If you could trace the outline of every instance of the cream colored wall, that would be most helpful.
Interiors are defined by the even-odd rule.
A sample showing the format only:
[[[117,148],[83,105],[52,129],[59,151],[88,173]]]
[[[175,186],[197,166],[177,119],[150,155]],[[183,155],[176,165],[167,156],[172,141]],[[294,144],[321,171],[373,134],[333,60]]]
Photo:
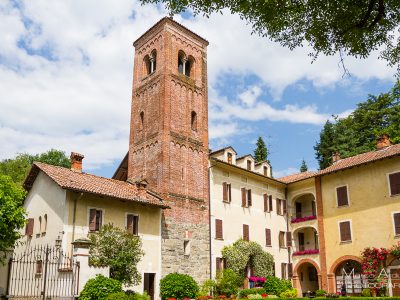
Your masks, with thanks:
[[[74,239],[87,237],[89,230],[89,208],[95,208],[103,210],[103,224],[111,223],[121,228],[126,228],[126,213],[130,213],[139,215],[139,223],[138,227],[139,235],[142,241],[142,248],[145,253],[137,268],[142,275],[142,284],[132,288],[139,292],[143,292],[143,273],[156,273],[155,296],[159,295],[158,284],[161,274],[161,209],[155,207],[142,205],[134,202],[124,201],[106,197],[102,198],[95,195],[84,194],[82,198],[78,198],[76,206],[76,212],[75,235]],[[69,216],[68,225],[65,229],[67,236],[67,243],[69,246],[72,239],[72,227],[74,204],[74,198],[80,195],[70,192],[68,193],[69,211]]]
[[[27,218],[34,218],[34,233],[32,237],[24,236],[21,240],[24,244],[16,251],[21,251],[30,246],[39,245],[37,244],[54,246],[58,236],[62,237],[63,225],[68,218],[68,204],[66,201],[66,191],[60,188],[52,179],[42,172],[39,173],[31,189],[28,194],[24,203],[24,206],[27,212]],[[39,225],[39,218],[41,215],[43,221],[45,213],[47,216],[47,227],[46,232],[40,232]],[[25,234],[25,228],[23,228],[21,233]]]
[[[240,238],[242,238],[243,230],[243,224],[248,224],[250,240],[259,243],[265,251],[271,253],[274,257],[275,262],[276,276],[281,277],[281,262],[288,263],[288,253],[287,249],[279,249],[278,238],[279,231],[287,231],[286,218],[276,215],[276,198],[284,199],[284,185],[279,186],[274,183],[269,183],[265,180],[261,180],[256,177],[250,177],[246,176],[247,171],[233,170],[228,171],[214,165],[210,170],[210,198],[211,220],[212,276],[216,276],[216,257],[222,257],[221,251],[224,246],[230,245]],[[244,209],[241,205],[241,187],[245,187],[252,190],[252,206]],[[223,202],[222,182],[226,182],[231,184],[232,198],[232,202],[228,204]],[[273,195],[273,211],[270,213],[264,212],[264,207],[263,194]],[[223,240],[219,240],[215,239],[215,219],[219,219],[223,220]],[[265,247],[265,228],[271,229],[271,233],[272,247]]]
[[[393,212],[400,212],[400,196],[391,197],[389,193],[388,177],[387,174],[400,170],[400,158],[393,158],[328,175],[322,176],[322,196],[324,208],[324,221],[327,257],[327,267],[329,271],[334,261],[340,257],[346,255],[351,255],[360,256],[361,251],[366,247],[389,247],[400,241],[399,237],[394,236]],[[352,243],[340,243],[338,222],[344,220],[351,220],[352,236]],[[336,200],[336,187],[348,184],[349,202],[349,207],[337,207]]]

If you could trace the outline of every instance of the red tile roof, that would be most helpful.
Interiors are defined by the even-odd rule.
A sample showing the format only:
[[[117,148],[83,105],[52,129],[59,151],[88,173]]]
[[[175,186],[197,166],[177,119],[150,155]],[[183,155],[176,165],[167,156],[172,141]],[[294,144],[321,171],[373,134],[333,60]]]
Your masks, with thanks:
[[[278,178],[276,179],[280,181],[281,181],[287,184],[290,183],[310,178],[318,174],[318,172],[316,171],[309,171],[305,172],[297,173]]]
[[[327,174],[348,169],[354,167],[392,157],[400,156],[400,144],[395,144],[397,145],[392,145],[385,148],[364,153],[350,157],[346,158],[340,160],[328,167],[322,170],[313,172],[307,172],[294,174],[276,179],[285,183],[291,183],[313,177]]]
[[[155,193],[145,189],[140,189],[135,185],[128,182],[111,179],[85,173],[76,172],[66,168],[35,162],[32,167],[24,183],[24,187],[28,190],[30,190],[39,172],[42,171],[58,184],[61,188],[78,192],[83,192],[136,202],[149,205],[156,206],[163,208],[169,208],[167,204],[159,197]]]

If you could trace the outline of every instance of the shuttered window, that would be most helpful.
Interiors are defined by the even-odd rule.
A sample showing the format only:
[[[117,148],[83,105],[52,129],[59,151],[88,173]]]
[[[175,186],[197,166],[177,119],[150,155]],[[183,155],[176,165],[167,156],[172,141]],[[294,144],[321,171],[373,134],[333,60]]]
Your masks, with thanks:
[[[350,221],[339,222],[340,230],[340,236],[341,242],[345,242],[353,240],[352,239],[351,232],[351,228]]]
[[[265,228],[266,242],[266,246],[268,247],[272,246],[271,231],[271,230],[267,228],[266,230]]]
[[[243,224],[243,240],[248,241],[249,241],[249,225]]]
[[[246,190],[245,188],[241,188],[242,203],[242,207],[246,207],[247,203],[246,194]]]
[[[223,224],[222,220],[218,219],[216,219],[215,222],[215,238],[218,239],[223,239]]]
[[[279,247],[281,248],[285,248],[285,232],[280,231],[279,234]]]
[[[252,193],[250,188],[248,191],[247,189],[247,205],[248,207],[252,206]]]
[[[292,263],[288,263],[287,268],[288,266],[288,276],[290,280],[293,276],[293,265]]]
[[[269,195],[269,199],[268,197],[269,201],[269,207],[268,205],[269,212],[273,211],[273,202],[272,195]]]
[[[400,235],[400,213],[394,213],[393,217],[394,219],[395,235]]]
[[[25,234],[28,236],[32,236],[33,235],[34,225],[34,218],[29,218],[27,222],[25,230]]]
[[[283,210],[283,211],[284,216],[287,212],[287,201],[286,200],[282,200]]]
[[[127,214],[127,221],[126,219],[127,227],[127,231],[132,234],[134,235],[138,235],[138,228],[139,218],[137,215],[131,214]]]
[[[216,257],[216,270],[217,272],[221,271],[222,267],[221,269],[221,259],[220,257]]]
[[[229,184],[225,182],[222,183],[223,191],[223,202],[229,203],[230,201],[230,196],[229,198],[230,190],[230,184]],[[229,189],[228,187],[229,185]]]
[[[347,206],[348,204],[348,199],[347,186],[343,186],[336,188],[337,196],[337,203],[338,207],[343,206]]]
[[[102,223],[102,210],[94,209],[90,209],[89,214],[89,230],[93,232],[94,231],[99,231],[101,227]]]
[[[252,194],[251,189],[241,188],[242,203],[242,207],[247,207],[252,206]]]
[[[400,194],[400,172],[398,172],[389,175],[390,191],[391,196],[398,195]]]
[[[282,215],[282,200],[280,199],[276,199],[277,214],[280,215]]]
[[[291,247],[292,245],[292,236],[291,232],[286,232],[286,245],[287,247]]]
[[[287,277],[286,272],[287,268],[287,264],[285,263],[281,263],[281,277],[282,279],[286,279]]]
[[[269,212],[268,203],[268,196],[267,194],[263,194],[264,206],[264,212]]]

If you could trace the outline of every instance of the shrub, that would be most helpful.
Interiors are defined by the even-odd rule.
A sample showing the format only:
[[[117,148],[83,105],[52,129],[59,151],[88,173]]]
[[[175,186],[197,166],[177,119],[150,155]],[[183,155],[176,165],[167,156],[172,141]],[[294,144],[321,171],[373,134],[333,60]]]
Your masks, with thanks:
[[[107,299],[107,296],[114,293],[122,292],[122,284],[118,281],[114,279],[108,278],[102,275],[96,275],[96,277],[88,280],[79,296],[79,300],[102,300]]]
[[[283,292],[287,290],[292,288],[292,284],[291,284],[290,280],[283,280],[274,276],[268,276],[265,283],[264,284],[264,288],[267,294],[273,294],[278,296]]]
[[[113,293],[108,295],[106,299],[109,300],[133,300],[134,295],[127,295],[127,294],[123,292],[119,292],[117,293]]]
[[[339,298],[339,294],[331,293],[327,293],[326,296],[328,298]]]
[[[200,290],[198,294],[199,298],[202,296],[207,296],[213,294],[214,291],[216,287],[216,281],[209,279],[204,281],[200,288]]]
[[[245,289],[241,290],[239,294],[239,298],[243,298],[248,296],[252,294],[257,294],[261,295],[262,294],[266,294],[266,292],[264,288],[253,288],[249,289]]]
[[[316,297],[323,297],[328,293],[324,290],[320,289],[318,291],[317,289],[315,293]]]
[[[367,288],[365,289],[363,289],[362,292],[362,296],[365,297],[371,297],[371,290]]]
[[[183,274],[175,273],[171,273],[160,280],[160,292],[162,299],[174,298],[179,299],[187,298],[194,299],[199,291],[199,288],[196,282],[191,276]]]
[[[262,299],[263,297],[259,294],[251,294],[246,297],[249,299]]]
[[[268,295],[268,298],[280,298],[276,295]]]
[[[135,300],[149,300],[152,298],[145,292],[142,294],[138,293],[134,294],[132,299]]]
[[[217,274],[216,283],[216,291],[218,295],[224,295],[228,297],[232,295],[236,295],[237,294],[239,285],[238,284],[239,279],[235,272],[230,269],[226,269],[222,271],[224,272],[220,272]]]
[[[280,297],[283,298],[296,298],[297,296],[297,289],[295,289],[291,288],[293,289],[288,289],[280,294]]]

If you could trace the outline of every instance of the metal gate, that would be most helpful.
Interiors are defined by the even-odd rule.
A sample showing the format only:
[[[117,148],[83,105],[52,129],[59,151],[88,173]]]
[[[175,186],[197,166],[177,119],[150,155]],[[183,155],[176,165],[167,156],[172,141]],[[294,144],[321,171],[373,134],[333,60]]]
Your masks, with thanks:
[[[12,257],[9,261],[8,280],[7,297],[13,299],[41,299],[45,300],[52,299],[74,299],[78,293],[79,271],[79,262],[77,262],[71,257],[65,255],[59,247],[41,246],[38,246],[28,249],[21,253],[14,253]]]

